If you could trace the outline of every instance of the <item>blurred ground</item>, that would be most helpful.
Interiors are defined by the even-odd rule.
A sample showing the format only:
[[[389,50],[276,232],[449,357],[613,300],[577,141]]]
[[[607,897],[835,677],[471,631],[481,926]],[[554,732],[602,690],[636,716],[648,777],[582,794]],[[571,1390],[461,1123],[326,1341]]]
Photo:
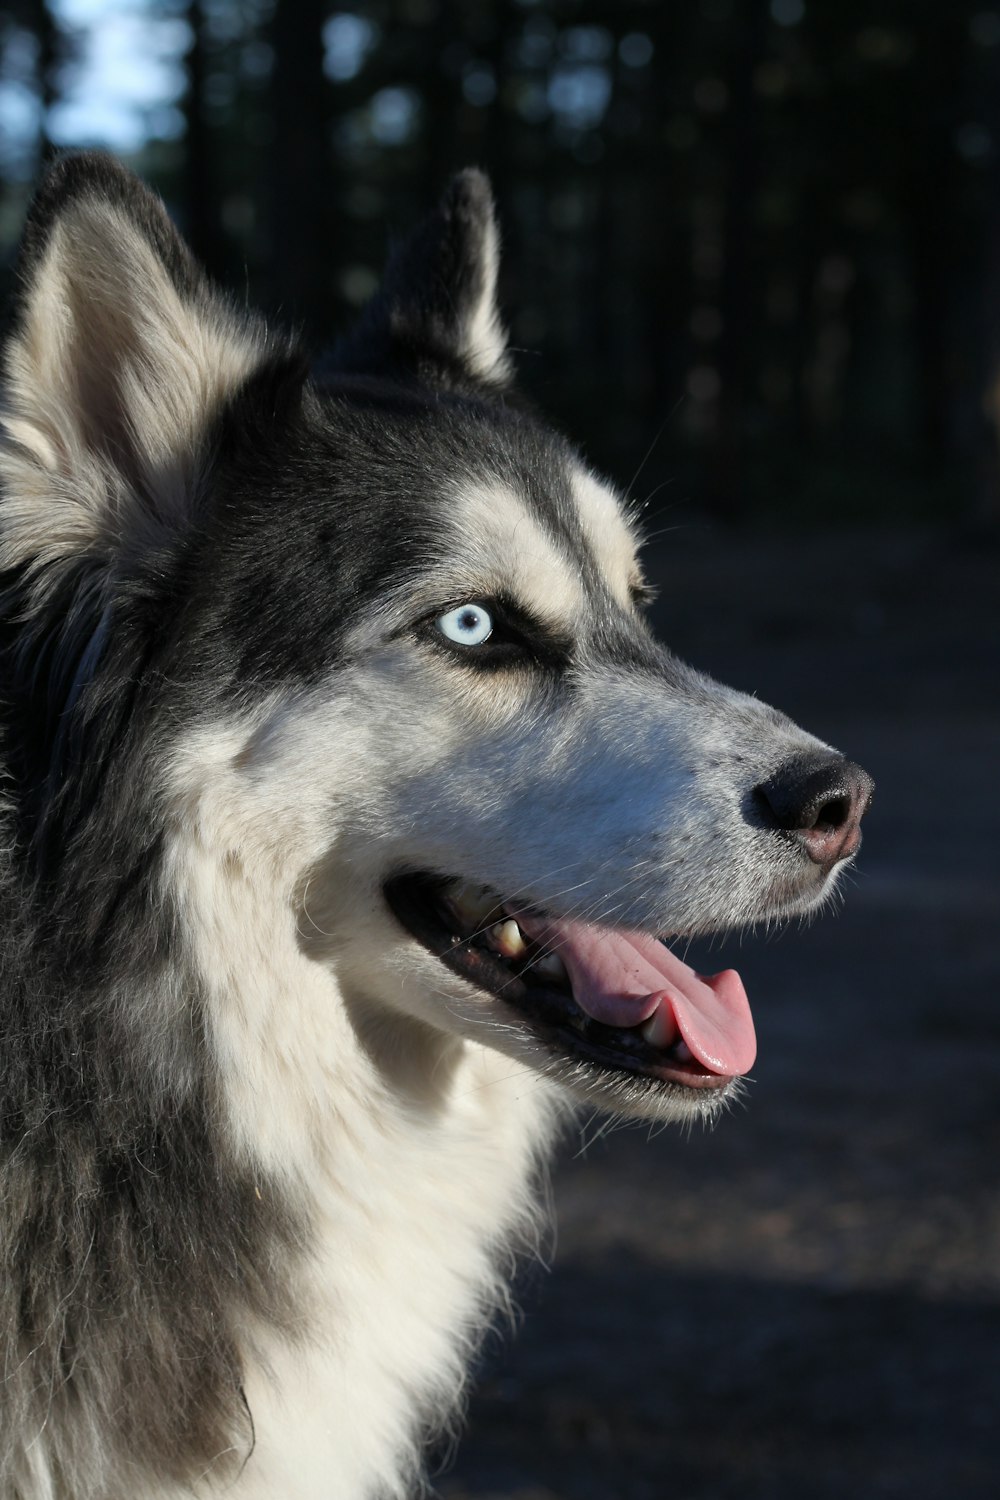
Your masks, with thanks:
[[[456,1463],[438,1479],[441,1500],[946,1500],[993,1500],[1000,1491],[1000,803],[1000,552],[929,531],[726,541],[691,529],[660,539],[651,569],[663,587],[657,622],[663,636],[700,666],[777,704],[868,767],[878,783],[863,854],[843,912],[772,939],[725,945],[702,961],[714,969],[736,960],[753,1001],[761,1050],[747,1106],[706,1135],[622,1130],[588,1147],[569,1141],[556,1175],[559,1250],[552,1275],[528,1274],[520,1297],[527,1316],[518,1337],[490,1349]]]

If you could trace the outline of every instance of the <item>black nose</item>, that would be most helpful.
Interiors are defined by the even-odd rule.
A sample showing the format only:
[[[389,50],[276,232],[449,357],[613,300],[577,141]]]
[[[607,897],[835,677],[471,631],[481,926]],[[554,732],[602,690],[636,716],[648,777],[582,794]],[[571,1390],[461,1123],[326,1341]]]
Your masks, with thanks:
[[[827,868],[855,853],[861,844],[860,822],[871,803],[874,787],[873,779],[859,766],[834,753],[825,751],[796,757],[786,763],[770,778],[755,789],[756,802],[771,826],[783,831],[800,843],[812,861]]]

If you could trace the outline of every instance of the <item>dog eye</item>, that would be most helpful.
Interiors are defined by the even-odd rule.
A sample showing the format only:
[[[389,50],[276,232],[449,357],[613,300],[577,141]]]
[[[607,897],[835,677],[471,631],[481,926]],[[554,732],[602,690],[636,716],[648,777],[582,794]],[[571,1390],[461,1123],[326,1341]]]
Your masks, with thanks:
[[[493,619],[489,612],[483,605],[476,603],[467,603],[457,607],[438,617],[435,623],[438,630],[449,640],[459,645],[471,647],[483,644],[493,632]]]

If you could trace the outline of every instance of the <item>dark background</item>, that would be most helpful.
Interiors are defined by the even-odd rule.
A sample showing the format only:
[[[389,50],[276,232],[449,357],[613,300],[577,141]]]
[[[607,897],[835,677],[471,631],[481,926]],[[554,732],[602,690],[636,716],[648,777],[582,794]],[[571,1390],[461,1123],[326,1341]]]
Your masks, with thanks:
[[[326,0],[50,0],[14,0],[0,16],[0,168],[6,180],[0,246],[14,242],[27,190],[47,149],[97,142],[115,144],[161,189],[204,261],[231,286],[285,319],[304,322],[318,348],[371,293],[389,234],[414,222],[456,167],[476,161],[491,172],[502,212],[507,250],[504,295],[524,382],[584,443],[593,460],[626,481],[655,437],[642,482],[668,510],[690,505],[725,520],[764,517],[807,523],[922,516],[975,525],[997,516],[996,387],[1000,358],[1000,12],[984,0],[420,0],[376,0],[344,7]]]
[[[38,166],[55,146],[111,144],[159,187],[203,259],[236,293],[305,328],[318,351],[373,290],[387,241],[427,208],[454,167],[476,161],[492,173],[505,231],[504,301],[523,383],[599,465],[649,503],[650,570],[662,589],[656,625],[674,646],[723,678],[774,701],[866,765],[879,785],[865,848],[841,913],[780,936],[728,940],[697,960],[707,968],[738,962],[753,999],[761,1049],[748,1104],[707,1134],[614,1132],[593,1120],[568,1146],[556,1176],[560,1244],[554,1273],[524,1278],[524,1331],[486,1351],[469,1431],[438,1485],[446,1500],[875,1500],[992,1499],[1000,1489],[1000,880],[998,580],[1000,359],[1000,8],[980,0],[565,0],[372,0],[368,4],[19,0],[0,15],[0,247],[7,265]]]

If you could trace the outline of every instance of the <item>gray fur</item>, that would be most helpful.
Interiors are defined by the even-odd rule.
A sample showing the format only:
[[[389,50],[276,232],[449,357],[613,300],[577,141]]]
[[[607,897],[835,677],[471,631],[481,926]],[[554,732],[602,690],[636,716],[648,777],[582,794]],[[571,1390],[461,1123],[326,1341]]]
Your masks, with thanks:
[[[383,893],[398,871],[463,876],[547,909],[655,931],[702,932],[809,909],[835,882],[760,815],[754,790],[791,758],[824,749],[776,711],[696,675],[653,641],[634,603],[643,590],[631,521],[569,446],[507,396],[512,372],[495,302],[497,230],[486,180],[464,173],[392,263],[382,295],[319,380],[309,380],[296,348],[208,286],[155,198],[106,157],[62,160],[42,186],[25,235],[20,298],[5,354],[0,512],[3,800],[0,810],[0,1173],[0,1328],[4,1380],[0,1491],[6,1500],[157,1500],[226,1493],[243,1500],[374,1500],[411,1491],[425,1435],[455,1412],[469,1355],[502,1297],[510,1252],[536,1230],[540,1162],[572,1099],[665,1119],[712,1113],[739,1090],[737,1080],[709,1095],[649,1076],[605,1071],[542,1040],[508,1006],[451,973],[395,919]],[[448,647],[434,621],[455,604],[486,597],[507,622],[477,658]]]

